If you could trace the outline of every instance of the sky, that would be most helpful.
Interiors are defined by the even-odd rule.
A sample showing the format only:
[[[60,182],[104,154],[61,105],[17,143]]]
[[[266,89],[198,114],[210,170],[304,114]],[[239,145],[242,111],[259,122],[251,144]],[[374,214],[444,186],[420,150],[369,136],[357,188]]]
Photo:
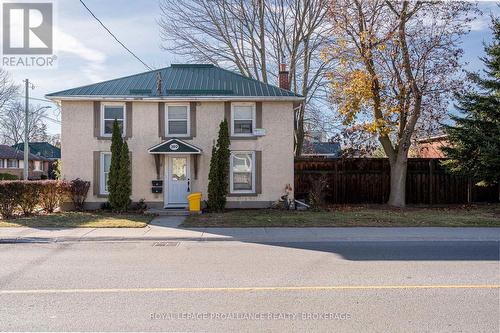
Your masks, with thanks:
[[[32,97],[42,99],[48,93],[146,71],[144,65],[134,58],[113,39],[86,10],[78,0],[55,0],[55,22],[54,41],[57,58],[57,68],[49,69],[17,69],[9,68],[15,82],[21,84],[25,78],[29,78],[36,88],[29,92]],[[173,55],[161,49],[161,42],[157,20],[160,14],[158,0],[85,0],[86,4],[103,23],[129,48],[154,69],[168,66],[172,63],[182,63],[186,61],[179,56]],[[484,55],[483,42],[488,43],[493,38],[489,26],[489,13],[493,11],[496,15],[500,15],[500,10],[496,2],[489,2],[480,2],[479,7],[486,14],[472,23],[472,31],[463,40],[464,55],[463,59],[467,64],[465,69],[475,71],[483,69],[479,57]],[[60,125],[47,121],[49,134],[60,134]],[[58,112],[54,106],[49,112],[50,117],[58,117]],[[54,105],[35,100],[32,103],[43,105]]]

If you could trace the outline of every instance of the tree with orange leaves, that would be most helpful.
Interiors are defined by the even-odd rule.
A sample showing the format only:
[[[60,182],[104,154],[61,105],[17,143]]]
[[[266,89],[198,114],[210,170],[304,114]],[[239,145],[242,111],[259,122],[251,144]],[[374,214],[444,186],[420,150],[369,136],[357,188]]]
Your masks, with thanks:
[[[446,116],[448,104],[453,91],[459,88],[462,82],[459,75],[461,51],[460,46],[460,36],[468,32],[468,24],[476,10],[475,4],[464,2],[437,2],[409,1],[399,2],[380,0],[365,1],[359,0],[332,0],[330,4],[330,16],[336,42],[322,52],[322,57],[328,61],[335,59],[340,65],[329,74],[331,98],[346,125],[355,125],[360,129],[376,136],[389,160],[391,168],[391,183],[388,204],[397,207],[405,207],[406,176],[408,154],[412,141],[419,130],[436,128]]]

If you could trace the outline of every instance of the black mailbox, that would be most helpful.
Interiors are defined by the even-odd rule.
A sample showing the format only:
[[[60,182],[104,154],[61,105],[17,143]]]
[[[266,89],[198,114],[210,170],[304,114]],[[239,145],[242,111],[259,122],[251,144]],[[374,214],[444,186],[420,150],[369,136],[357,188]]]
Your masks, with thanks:
[[[163,181],[161,180],[153,180],[152,182],[152,186],[155,187],[159,187],[163,186]]]
[[[156,186],[154,187],[152,187],[152,193],[153,193],[157,194],[162,193],[163,188],[160,186],[161,187]]]

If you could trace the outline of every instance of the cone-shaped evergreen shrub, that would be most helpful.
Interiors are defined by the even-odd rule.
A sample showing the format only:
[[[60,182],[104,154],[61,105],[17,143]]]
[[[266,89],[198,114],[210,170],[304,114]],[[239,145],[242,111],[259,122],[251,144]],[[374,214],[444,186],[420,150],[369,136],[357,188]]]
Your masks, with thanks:
[[[118,184],[120,177],[120,163],[123,140],[121,130],[119,126],[117,121],[115,120],[113,124],[113,127],[111,143],[111,161],[109,174],[108,181],[108,191],[109,195],[108,199],[110,204],[113,209],[119,209],[120,205],[120,200],[118,190]]]
[[[212,150],[212,155],[210,165],[208,192],[208,208],[212,211],[221,211],[225,208],[228,189],[229,177],[229,165],[230,151],[229,149],[230,143],[227,119],[220,123],[218,139],[216,144]]]
[[[124,140],[120,156],[120,161],[119,176],[117,184],[117,205],[115,209],[119,211],[127,211],[130,206],[131,186],[131,167],[128,145]]]

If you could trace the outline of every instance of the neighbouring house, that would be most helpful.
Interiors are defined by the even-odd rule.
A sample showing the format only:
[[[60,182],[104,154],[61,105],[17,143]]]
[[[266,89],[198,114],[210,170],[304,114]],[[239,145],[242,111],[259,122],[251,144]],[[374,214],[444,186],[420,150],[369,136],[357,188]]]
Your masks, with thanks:
[[[55,167],[55,162],[61,159],[61,149],[47,142],[29,142],[29,152],[35,155],[40,156],[45,158],[43,169],[46,171],[49,178],[53,175],[53,171]],[[13,146],[13,148],[17,149],[24,152],[24,143],[19,143]]]
[[[333,158],[337,158],[341,157],[342,153],[340,144],[337,142],[328,142],[308,141],[304,141],[302,152],[302,156],[307,157],[312,157]]]
[[[336,142],[332,142],[327,139],[327,134],[325,131],[314,129],[307,129],[305,135],[306,139],[305,139],[303,144],[301,156],[306,157],[337,158],[341,157],[342,153],[340,143]]]
[[[0,145],[0,173],[6,173],[17,176],[21,180],[23,177],[24,161],[24,152],[14,148],[7,145]],[[30,153],[28,157],[29,165],[29,179],[38,179],[42,178],[42,175],[47,176],[47,165],[48,161],[43,157],[36,155]]]
[[[449,146],[449,142],[446,133],[441,135],[433,136],[432,137],[419,139],[417,140],[416,149],[416,157],[423,158],[445,158],[444,154],[441,150],[441,148]]]
[[[268,207],[282,195],[286,186],[294,183],[294,108],[303,103],[303,97],[289,91],[288,73],[282,64],[279,74],[280,87],[264,83],[212,65],[200,64],[178,64],[161,69],[49,94],[47,98],[59,102],[62,110],[62,174],[65,179],[81,178],[92,182],[92,190],[87,200],[88,208],[96,208],[106,201],[108,193],[107,182],[111,155],[110,150],[112,126],[115,119],[119,122],[131,152],[132,178],[132,201],[138,201],[143,198],[150,207],[186,207],[188,193],[201,192],[203,201],[207,199],[208,177],[212,147],[218,135],[219,124],[224,118],[228,120],[231,141],[230,180],[227,208],[253,208]]]

